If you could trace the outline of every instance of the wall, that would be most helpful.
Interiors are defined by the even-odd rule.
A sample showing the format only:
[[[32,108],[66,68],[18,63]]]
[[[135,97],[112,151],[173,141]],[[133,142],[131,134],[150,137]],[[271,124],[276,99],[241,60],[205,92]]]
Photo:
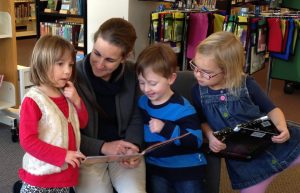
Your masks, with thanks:
[[[88,53],[92,50],[93,42],[93,36],[94,32],[98,29],[101,24],[108,19],[114,17],[120,17],[125,19],[131,22],[134,26],[137,32],[138,38],[136,42],[135,49],[135,54],[136,58],[143,48],[144,49],[148,44],[148,34],[150,19],[150,13],[161,3],[153,2],[133,0],[88,0],[87,7],[87,29],[88,43],[87,47]]]

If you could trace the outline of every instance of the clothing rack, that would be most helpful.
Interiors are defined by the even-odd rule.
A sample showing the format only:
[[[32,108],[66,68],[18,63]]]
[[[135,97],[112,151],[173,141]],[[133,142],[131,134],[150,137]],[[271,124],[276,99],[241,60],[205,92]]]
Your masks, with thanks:
[[[299,55],[300,46],[299,37],[300,39],[299,33],[300,29],[298,27],[298,37],[295,47],[294,55],[289,55],[289,56],[288,60],[284,60],[279,58],[272,57],[270,54],[269,61],[268,73],[267,84],[267,94],[269,95],[271,87],[271,81],[272,79],[276,79],[285,80],[284,92],[288,94],[290,94],[293,92],[292,88],[287,88],[287,83],[290,82],[300,83],[300,53]],[[291,19],[300,19],[300,13],[298,10],[296,14],[272,15],[268,16],[263,16],[269,18]]]
[[[180,50],[178,57],[179,57],[179,66],[180,70],[186,70],[187,68],[187,52],[186,54],[187,48],[187,43],[188,31],[189,15],[192,13],[213,13],[211,14],[217,13],[218,10],[212,10],[206,11],[198,9],[187,9],[183,10],[177,9],[175,10],[166,10],[159,12],[154,12],[150,14],[156,13],[160,14],[164,14],[173,13],[179,12],[184,14],[184,17],[182,19],[183,23],[182,30],[182,34],[181,32],[182,37],[181,41],[175,42],[172,43],[175,44],[179,42],[180,42],[181,45]],[[150,22],[149,41],[149,43],[154,43],[153,36],[151,35],[153,32],[152,20]],[[150,19],[152,19],[152,17],[151,15]]]

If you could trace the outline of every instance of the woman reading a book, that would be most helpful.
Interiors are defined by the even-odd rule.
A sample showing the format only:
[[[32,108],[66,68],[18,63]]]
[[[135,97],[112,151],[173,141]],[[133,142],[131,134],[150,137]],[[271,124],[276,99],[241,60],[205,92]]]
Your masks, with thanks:
[[[134,27],[126,20],[119,18],[112,18],[103,23],[99,28],[94,35],[94,45],[92,51],[81,61],[77,65],[77,82],[76,86],[80,95],[86,105],[89,115],[89,120],[88,125],[82,135],[81,151],[87,156],[112,155],[125,155],[134,154],[139,152],[143,141],[143,123],[140,112],[136,105],[139,92],[135,71],[132,63],[128,62],[127,59],[133,51],[134,44],[137,37]],[[75,189],[80,193],[112,193],[114,188],[119,193],[145,193],[145,166],[143,158],[128,161],[119,162],[99,163],[88,165],[83,165],[80,169],[80,173],[79,186]]]

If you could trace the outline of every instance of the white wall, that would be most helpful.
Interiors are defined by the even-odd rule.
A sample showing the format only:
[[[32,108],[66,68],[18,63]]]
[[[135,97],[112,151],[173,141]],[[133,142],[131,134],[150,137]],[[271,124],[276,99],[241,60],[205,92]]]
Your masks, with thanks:
[[[127,20],[128,18],[128,1],[126,0],[87,0],[87,27],[88,45],[87,50],[88,54],[92,49],[93,43],[93,35],[97,30],[102,23],[108,19],[114,17],[121,17]]]
[[[150,22],[150,13],[161,3],[133,0],[87,0],[87,25],[88,45],[87,49],[88,53],[92,50],[93,43],[92,38],[93,40],[93,35],[97,30],[102,23],[108,19],[114,17],[121,17],[131,22],[134,26],[136,30],[138,38],[135,45],[135,58],[148,44],[148,33]]]

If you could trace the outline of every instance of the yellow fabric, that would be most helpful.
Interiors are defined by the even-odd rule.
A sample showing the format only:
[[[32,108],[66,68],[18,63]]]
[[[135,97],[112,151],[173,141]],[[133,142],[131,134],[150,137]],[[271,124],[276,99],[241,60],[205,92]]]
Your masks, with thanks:
[[[214,32],[222,31],[223,29],[223,25],[225,18],[225,16],[217,14],[214,14]]]

